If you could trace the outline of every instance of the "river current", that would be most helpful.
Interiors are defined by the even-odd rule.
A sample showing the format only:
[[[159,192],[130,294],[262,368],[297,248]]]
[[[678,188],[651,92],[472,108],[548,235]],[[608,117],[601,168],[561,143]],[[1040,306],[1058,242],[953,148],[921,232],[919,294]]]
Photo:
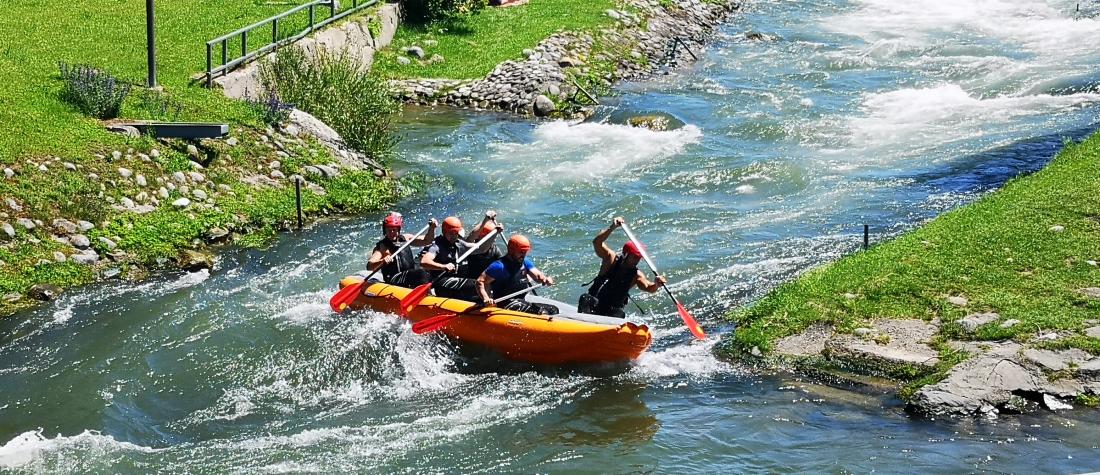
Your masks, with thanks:
[[[485,209],[497,209],[506,228],[532,237],[534,262],[560,283],[543,294],[573,302],[597,266],[589,240],[617,214],[627,218],[679,295],[711,336],[694,342],[662,294],[640,296],[635,315],[656,330],[653,348],[632,365],[606,368],[536,368],[458,349],[439,335],[417,336],[397,317],[369,312],[335,318],[326,305],[340,277],[360,270],[379,232],[378,216],[328,222],[282,236],[267,250],[228,250],[211,272],[162,274],[137,284],[114,281],[68,291],[57,301],[0,322],[0,472],[206,473],[457,472],[1028,472],[1067,473],[1100,469],[1100,417],[1093,411],[1003,417],[995,420],[946,420],[908,414],[899,400],[881,390],[842,390],[789,374],[762,372],[714,358],[713,348],[732,329],[720,316],[812,267],[858,250],[866,223],[873,243],[887,239],[1000,186],[1009,178],[1041,168],[1065,142],[1094,132],[1100,119],[1100,4],[1065,1],[830,0],[798,1],[761,0],[748,3],[711,37],[699,60],[644,81],[622,83],[590,122],[534,121],[490,113],[410,109],[405,114],[399,171],[424,171],[431,177],[429,191],[397,205],[413,230],[430,216],[458,215],[472,225]],[[665,112],[685,125],[663,132],[619,126],[621,116]]]

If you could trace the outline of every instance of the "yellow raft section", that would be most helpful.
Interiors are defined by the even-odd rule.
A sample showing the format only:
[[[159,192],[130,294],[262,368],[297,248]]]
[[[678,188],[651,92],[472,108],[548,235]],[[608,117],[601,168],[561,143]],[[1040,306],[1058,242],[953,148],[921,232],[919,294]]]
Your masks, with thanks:
[[[424,319],[446,313],[460,314],[439,331],[456,340],[476,344],[496,350],[511,359],[539,364],[556,365],[560,364],[621,362],[638,358],[651,344],[652,336],[647,326],[626,322],[615,324],[594,323],[570,318],[566,315],[542,316],[491,307],[484,308],[467,301],[429,295],[405,317],[414,323]],[[352,309],[370,308],[376,311],[397,314],[400,300],[412,289],[381,283],[372,283],[348,306]],[[351,276],[342,279],[340,288],[362,282],[362,277]]]

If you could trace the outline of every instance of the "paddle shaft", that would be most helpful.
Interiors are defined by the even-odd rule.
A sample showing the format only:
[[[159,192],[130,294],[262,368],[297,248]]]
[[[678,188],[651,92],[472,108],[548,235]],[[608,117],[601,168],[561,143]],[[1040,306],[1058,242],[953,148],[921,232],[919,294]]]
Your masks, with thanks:
[[[397,249],[392,255],[396,256],[412,244],[413,240],[414,241],[426,232],[432,225],[429,224],[416,233],[413,238],[409,240],[404,244]],[[383,261],[380,266],[369,274],[364,278],[364,282],[368,282],[370,278],[374,276],[378,272],[386,265]]]
[[[501,301],[516,297],[534,290],[540,287],[544,286],[544,284],[536,284],[522,290],[493,299],[495,301]]]
[[[677,306],[678,312],[691,332],[699,339],[705,339],[705,334],[702,329],[694,319],[672,293],[665,284],[660,284],[670,298]],[[627,236],[636,246],[647,264],[652,270],[656,278],[659,274],[655,265],[644,248],[631,231],[628,225],[623,222],[622,227]]]

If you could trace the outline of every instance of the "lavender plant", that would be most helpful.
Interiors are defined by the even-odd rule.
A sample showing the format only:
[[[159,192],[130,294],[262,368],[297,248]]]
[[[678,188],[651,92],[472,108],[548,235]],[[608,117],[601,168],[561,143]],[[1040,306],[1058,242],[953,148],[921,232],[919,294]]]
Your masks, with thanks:
[[[282,101],[273,87],[266,87],[260,96],[247,98],[247,102],[260,118],[264,122],[269,125],[277,126],[289,120],[291,111],[294,107],[293,105]]]
[[[118,117],[122,103],[131,90],[131,85],[103,71],[88,65],[71,65],[60,61],[59,65],[60,76],[64,83],[61,93],[61,98],[77,107],[84,114],[101,119],[109,119]]]

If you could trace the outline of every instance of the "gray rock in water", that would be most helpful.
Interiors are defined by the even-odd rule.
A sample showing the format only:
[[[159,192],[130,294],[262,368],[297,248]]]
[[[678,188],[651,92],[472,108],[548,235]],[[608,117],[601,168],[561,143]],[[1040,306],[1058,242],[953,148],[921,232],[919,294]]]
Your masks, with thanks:
[[[417,46],[411,46],[404,50],[407,55],[415,57],[422,60],[425,56],[425,52],[421,47]]]
[[[1053,411],[1064,410],[1069,410],[1073,409],[1073,406],[1062,402],[1057,398],[1048,394],[1043,394],[1043,402],[1044,406]]]
[[[553,101],[546,96],[540,94],[535,98],[534,105],[534,111],[537,116],[542,117],[548,116],[556,110],[556,106]]]
[[[36,284],[29,289],[28,296],[36,300],[43,301],[51,301],[53,300],[62,293],[62,289],[56,285],[50,284]]]
[[[229,231],[223,228],[215,227],[208,230],[206,234],[206,238],[207,242],[212,243],[217,243],[225,241],[230,235]]]
[[[977,313],[968,315],[959,321],[959,323],[966,332],[973,333],[978,327],[992,322],[1000,318],[999,314],[992,312],[988,312],[984,313]]]
[[[105,279],[110,279],[118,277],[121,273],[121,270],[118,268],[110,268],[103,271],[102,276]]]

